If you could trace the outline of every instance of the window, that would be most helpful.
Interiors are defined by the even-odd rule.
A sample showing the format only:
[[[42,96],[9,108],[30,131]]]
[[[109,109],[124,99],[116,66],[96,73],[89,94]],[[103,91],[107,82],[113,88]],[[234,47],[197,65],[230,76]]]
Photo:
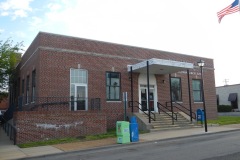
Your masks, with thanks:
[[[179,78],[171,78],[171,87],[172,95],[171,93],[172,97],[172,101],[182,101],[182,97],[181,84],[181,79]]]
[[[20,85],[21,81],[19,76],[17,84],[17,97],[21,95],[21,90]]]
[[[202,102],[202,91],[201,80],[192,80],[193,95],[194,102]]]
[[[26,104],[28,104],[29,100],[29,76],[27,76],[26,87]]]
[[[24,96],[25,83],[24,78],[22,81],[22,96]]]
[[[24,103],[24,95],[25,85],[25,81],[26,80],[22,79],[21,86],[21,98],[19,100],[19,104],[23,105]]]
[[[35,94],[36,80],[36,70],[35,70],[33,71],[32,72],[32,94],[31,101],[34,102],[35,100]]]
[[[120,81],[120,73],[114,72],[106,72],[106,88],[107,100],[113,101],[120,100],[120,86],[121,88]]]
[[[88,106],[88,102],[87,89],[88,88],[87,81],[88,77],[86,76],[88,75],[87,70],[79,69],[71,69],[70,72],[70,90],[71,102],[70,107],[71,105],[71,110],[87,110]]]
[[[71,83],[80,83],[84,84],[82,83],[86,84],[87,82],[87,71],[82,69],[71,69],[70,73],[71,75]]]
[[[237,93],[230,93],[228,99],[229,102],[230,100],[232,108],[234,109],[238,109],[238,97],[237,99],[238,95]]]
[[[219,95],[215,96],[217,97],[217,106],[219,106]]]

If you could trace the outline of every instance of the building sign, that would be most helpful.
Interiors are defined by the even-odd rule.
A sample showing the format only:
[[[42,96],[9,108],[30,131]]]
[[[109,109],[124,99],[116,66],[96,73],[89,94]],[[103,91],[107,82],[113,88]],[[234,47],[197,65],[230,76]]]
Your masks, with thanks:
[[[200,72],[196,71],[193,71],[189,72],[189,75],[195,75],[200,76],[202,74]],[[187,71],[181,71],[177,73],[183,74],[187,74]]]

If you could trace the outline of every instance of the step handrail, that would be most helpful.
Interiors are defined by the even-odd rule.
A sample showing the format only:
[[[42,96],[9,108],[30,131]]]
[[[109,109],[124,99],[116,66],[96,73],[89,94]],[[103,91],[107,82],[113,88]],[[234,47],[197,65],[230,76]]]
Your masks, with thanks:
[[[190,109],[186,108],[186,107],[176,101],[173,101],[173,103],[177,104],[178,105],[174,105],[174,107],[186,114],[191,117],[190,113]],[[196,118],[196,113],[195,112],[191,112],[192,116],[193,115],[195,116],[191,118],[197,119]],[[172,102],[168,102],[167,102],[166,101],[166,106],[169,106],[167,104],[170,103]],[[187,110],[189,112],[184,111]],[[181,109],[184,108],[185,110]]]
[[[167,106],[165,106],[158,102],[157,102],[157,107],[158,107],[159,113],[160,114],[160,111],[163,111],[166,114],[173,119],[172,120],[176,120],[177,121],[177,114],[172,111],[170,109],[167,108]],[[164,110],[162,108],[164,108],[173,114],[172,115],[170,114]],[[175,115],[175,117],[173,115]],[[160,107],[160,106],[162,106]],[[161,108],[161,107],[163,107]]]
[[[131,104],[135,103],[134,102],[138,104],[137,106],[132,105],[134,106],[133,107],[135,107],[142,111],[145,115],[149,116],[148,113],[147,113],[141,109],[142,108],[138,106],[140,105],[141,106],[143,105],[137,101],[128,101],[128,105],[130,109],[132,106],[131,105]],[[150,110],[150,112],[153,116],[153,118],[150,114],[150,118],[155,121],[156,121],[156,115],[152,112]],[[146,110],[149,112],[149,109]],[[133,103],[132,103],[132,102],[133,102]]]

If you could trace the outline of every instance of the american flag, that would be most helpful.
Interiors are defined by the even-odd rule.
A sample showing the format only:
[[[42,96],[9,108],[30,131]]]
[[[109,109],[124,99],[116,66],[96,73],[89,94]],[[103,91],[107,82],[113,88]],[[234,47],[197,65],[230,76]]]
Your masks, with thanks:
[[[234,13],[240,11],[239,6],[239,0],[235,0],[233,3],[225,8],[218,12],[217,13],[219,24],[221,22],[222,18],[226,15]]]

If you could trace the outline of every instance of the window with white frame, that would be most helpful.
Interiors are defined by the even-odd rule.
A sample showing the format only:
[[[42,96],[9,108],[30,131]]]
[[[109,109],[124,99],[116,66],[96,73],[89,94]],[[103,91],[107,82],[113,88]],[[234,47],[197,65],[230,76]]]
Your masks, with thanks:
[[[75,110],[73,111],[80,110],[87,110],[88,108],[88,88],[88,83],[87,85],[88,79],[88,75],[87,70],[79,69],[70,69],[70,87],[71,105],[71,110]]]
[[[193,97],[194,101],[195,102],[202,102],[202,91],[201,80],[197,79],[193,79],[195,80],[192,80]]]

